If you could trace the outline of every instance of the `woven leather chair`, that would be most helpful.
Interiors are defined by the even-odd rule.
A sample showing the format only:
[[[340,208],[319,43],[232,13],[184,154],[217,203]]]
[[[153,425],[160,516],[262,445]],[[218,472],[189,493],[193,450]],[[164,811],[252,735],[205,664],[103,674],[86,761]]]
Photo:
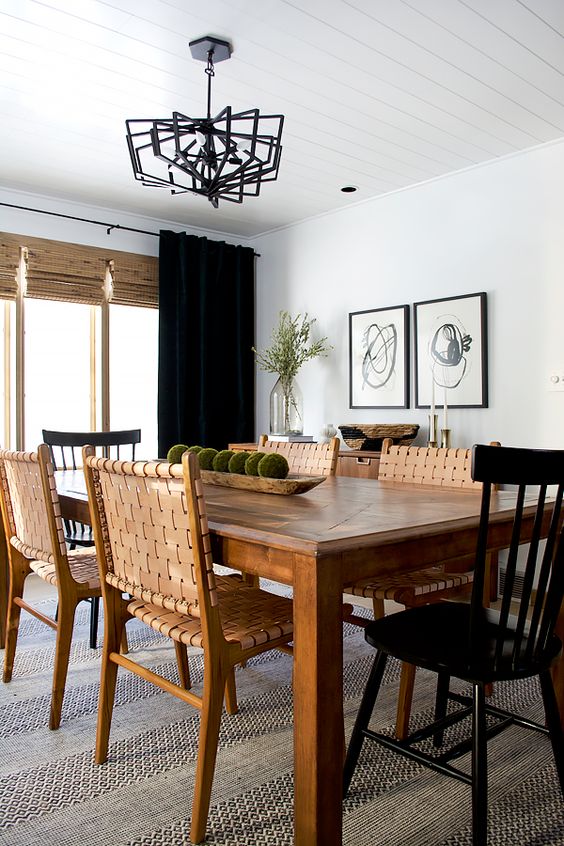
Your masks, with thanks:
[[[562,506],[564,487],[564,451],[547,451],[478,446],[473,448],[472,479],[484,483],[471,604],[445,603],[412,608],[373,622],[364,630],[367,642],[378,650],[349,744],[344,773],[344,793],[348,791],[365,737],[369,738],[416,761],[472,785],[473,845],[484,846],[487,842],[487,738],[514,724],[549,734],[561,787],[564,794],[564,737],[550,669],[563,648],[554,630],[564,598],[564,542],[562,530]],[[389,654],[438,674],[436,722],[400,741],[368,728]],[[495,484],[519,485],[513,531],[499,612],[484,607],[490,500]],[[535,676],[539,678],[548,728],[485,703],[485,686],[498,680],[511,681]],[[512,594],[523,527],[523,508],[526,494],[532,497],[536,512],[525,568],[522,595],[517,602]],[[444,728],[472,714],[472,738],[454,745],[437,758],[412,746],[432,736],[437,747],[442,745]],[[544,514],[548,485],[557,485],[545,549],[539,541],[548,521]],[[451,675],[472,684],[471,698],[448,692]],[[447,763],[471,751],[472,775]],[[464,705],[446,716],[448,699]],[[487,726],[486,714],[492,719]]]
[[[100,584],[96,557],[93,549],[67,551],[50,453],[47,445],[41,445],[36,453],[0,451],[0,497],[8,551],[10,578],[3,680],[8,683],[12,677],[21,609],[25,610],[57,632],[49,728],[55,729],[59,727],[66,680],[76,605],[81,601],[100,596]],[[23,598],[24,581],[32,571],[58,589],[58,620],[53,620],[31,606]]]
[[[287,459],[289,467],[289,473],[297,475],[335,476],[337,467],[340,443],[339,438],[333,437],[327,443],[307,442],[290,442],[269,440],[267,434],[262,434],[259,438],[257,451],[267,453],[277,453],[283,455]],[[243,577],[248,584],[259,587],[260,582],[258,577],[243,573]],[[349,604],[343,604],[343,616],[347,617],[352,613],[353,607]],[[293,646],[283,646],[281,650],[293,655]]]
[[[270,440],[266,434],[260,436],[257,448],[259,452],[274,452],[284,455],[288,461],[290,474],[329,476],[335,475],[337,466],[340,441],[335,436],[327,443],[305,442],[282,442]]]
[[[289,473],[299,475],[332,476],[336,475],[340,440],[336,437],[331,438],[328,443],[306,442],[290,442],[269,440],[267,434],[262,434],[259,438],[257,451],[267,453],[279,453],[287,459],[289,467]],[[252,577],[245,574],[244,578],[250,583],[259,586],[259,577]],[[344,613],[352,612],[352,606],[344,605]],[[291,648],[285,651],[293,652]]]
[[[390,576],[379,580],[367,579],[351,585],[345,589],[345,593],[372,599],[375,619],[384,617],[384,600],[391,600],[406,607],[414,607],[469,596],[472,588],[473,575],[473,556],[410,572]],[[391,438],[386,438],[382,445],[378,479],[401,484],[432,485],[461,490],[481,490],[481,484],[473,480],[471,474],[471,450],[459,448],[443,449],[439,448],[394,446]],[[402,667],[396,719],[396,736],[402,740],[408,733],[416,670],[415,666],[405,663]],[[364,627],[367,621],[352,614],[348,619]]]
[[[238,578],[223,577],[220,588],[213,566],[203,490],[197,456],[185,452],[182,466],[151,462],[119,462],[91,456],[92,449],[84,449],[84,465],[96,544],[100,556],[105,617],[105,629],[96,749],[96,763],[106,761],[118,665],[128,669],[202,711],[190,834],[191,841],[198,844],[204,838],[216,757],[222,706],[225,694],[228,707],[234,693],[233,666],[260,653],[285,645],[293,638],[292,601],[244,584]],[[201,697],[165,679],[118,652],[124,621],[132,614],[182,646],[194,646],[204,649],[203,691]],[[134,598],[127,603],[121,596],[125,591]]]
[[[50,450],[52,462],[57,470],[75,470],[81,466],[81,451],[83,446],[89,444],[100,449],[105,457],[113,456],[120,459],[122,448],[126,448],[128,458],[135,459],[135,448],[141,439],[141,429],[107,431],[103,432],[70,432],[47,430],[43,429],[43,442],[47,444]],[[65,539],[71,550],[79,546],[94,546],[91,526],[74,521],[65,520]],[[99,595],[91,600],[90,633],[90,647],[94,650],[97,646],[97,636],[99,612]]]

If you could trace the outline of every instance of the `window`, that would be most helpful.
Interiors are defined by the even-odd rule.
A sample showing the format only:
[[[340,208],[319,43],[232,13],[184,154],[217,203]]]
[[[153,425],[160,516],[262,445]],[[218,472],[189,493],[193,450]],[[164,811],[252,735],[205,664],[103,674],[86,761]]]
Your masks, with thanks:
[[[147,459],[157,459],[157,403],[158,381],[158,309],[110,305],[110,399],[111,429],[141,428],[142,441],[136,450],[136,457]]]
[[[95,324],[100,322],[99,316],[100,308],[78,303],[58,302],[45,300],[25,299],[25,343],[24,347],[25,377],[25,449],[34,450],[42,440],[42,428],[66,431],[88,431],[98,428],[102,418],[92,420],[91,407],[98,409],[100,405],[95,403],[96,392],[91,380],[91,360],[92,342],[96,349]],[[92,312],[98,312],[98,320],[92,320]]]
[[[12,436],[15,431],[15,403],[13,399],[16,395],[15,370],[14,363],[16,359],[15,344],[15,303],[5,300],[0,300],[0,316],[2,359],[3,364],[0,376],[2,394],[0,420],[0,444],[4,449],[13,444]]]
[[[141,428],[142,440],[137,455],[155,459],[157,452],[158,260],[153,257],[34,238],[0,233],[0,324],[3,338],[1,371],[3,412],[0,416],[0,444],[9,448],[34,450],[42,439],[42,428],[73,431]]]

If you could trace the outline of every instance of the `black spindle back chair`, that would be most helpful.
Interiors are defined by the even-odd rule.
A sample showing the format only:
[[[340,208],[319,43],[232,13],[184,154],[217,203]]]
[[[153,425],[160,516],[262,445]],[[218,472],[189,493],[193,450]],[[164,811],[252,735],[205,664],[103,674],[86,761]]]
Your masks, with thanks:
[[[480,528],[477,547],[475,579],[471,602],[470,643],[481,643],[487,632],[488,620],[483,608],[485,563],[488,545],[489,511],[492,483],[517,486],[517,501],[511,543],[509,547],[503,591],[500,596],[501,606],[498,614],[495,653],[491,656],[493,672],[502,678],[506,672],[509,678],[533,674],[530,670],[552,659],[552,650],[557,647],[554,632],[564,595],[564,545],[562,539],[562,505],[564,489],[564,451],[514,449],[491,450],[487,446],[474,447],[472,472],[473,478],[484,483]],[[518,568],[526,496],[532,487],[536,488],[536,510],[522,577],[522,589],[519,597],[513,594]],[[547,513],[548,486],[556,486],[553,503]],[[541,542],[544,534],[547,538],[543,551]],[[510,652],[506,647],[510,641],[513,646]]]
[[[369,738],[438,771],[472,785],[473,845],[484,846],[487,842],[487,740],[512,724],[549,734],[561,789],[564,794],[564,735],[550,669],[562,651],[562,643],[554,633],[564,598],[564,548],[563,533],[564,451],[534,450],[480,445],[473,448],[472,479],[483,483],[481,513],[477,541],[473,590],[470,604],[445,603],[410,609],[373,622],[365,630],[366,641],[378,650],[349,744],[344,773],[344,792],[348,791],[364,739]],[[439,674],[434,722],[400,741],[368,728],[389,654]],[[488,549],[495,549],[496,517],[490,518],[490,507],[495,485],[516,486],[516,505],[505,582],[497,611],[484,606],[484,589]],[[534,676],[539,678],[546,719],[546,727],[485,702],[485,687],[492,682],[516,680]],[[472,736],[442,751],[444,729],[470,714],[472,718]],[[472,696],[464,696],[450,691],[451,675],[472,684]],[[448,763],[469,751],[472,757],[472,775]],[[413,746],[431,736],[438,751],[431,755]],[[519,597],[513,595],[518,569],[522,574],[522,591]],[[447,715],[449,699],[462,706]],[[528,543],[528,552],[519,554],[520,545]]]
[[[104,457],[135,459],[135,449],[141,438],[141,429],[86,432],[69,432],[42,429],[43,441],[48,446],[53,464],[56,470],[78,470],[82,465],[82,446],[91,445],[102,451]],[[91,527],[75,521],[64,520],[65,538],[71,551],[78,546],[93,546],[94,542]],[[99,597],[94,597],[92,601],[90,628],[90,647],[96,649],[99,608]],[[120,448],[128,447],[127,455],[122,455]]]
[[[141,429],[105,431],[101,432],[70,432],[56,431],[43,429],[43,442],[49,446],[52,459],[57,470],[75,470],[82,466],[82,446],[91,445],[97,448],[101,448],[104,457],[110,457],[112,452],[114,458],[119,459],[123,457],[120,453],[120,447],[130,447],[127,458],[135,459],[135,448],[141,439]],[[110,449],[115,446],[115,451]]]

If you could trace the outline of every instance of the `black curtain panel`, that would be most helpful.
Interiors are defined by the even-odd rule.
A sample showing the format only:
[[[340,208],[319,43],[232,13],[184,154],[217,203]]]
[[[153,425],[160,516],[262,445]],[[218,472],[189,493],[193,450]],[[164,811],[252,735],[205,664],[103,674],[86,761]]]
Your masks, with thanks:
[[[171,445],[178,443],[223,449],[230,442],[245,442],[254,440],[254,355],[251,348],[254,343],[254,249],[185,234],[162,231],[160,235],[159,271],[159,354],[158,425],[159,456],[164,458]]]

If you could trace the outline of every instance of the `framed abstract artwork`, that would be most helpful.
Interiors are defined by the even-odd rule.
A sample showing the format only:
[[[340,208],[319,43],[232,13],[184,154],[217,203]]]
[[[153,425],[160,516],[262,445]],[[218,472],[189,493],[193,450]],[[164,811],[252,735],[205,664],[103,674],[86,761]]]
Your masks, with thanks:
[[[443,299],[414,303],[415,356],[415,404],[417,408],[443,407],[447,403],[450,408],[488,407],[487,330],[487,296],[485,292]]]
[[[392,307],[349,313],[349,381],[350,389],[349,408],[409,408],[409,305]]]

